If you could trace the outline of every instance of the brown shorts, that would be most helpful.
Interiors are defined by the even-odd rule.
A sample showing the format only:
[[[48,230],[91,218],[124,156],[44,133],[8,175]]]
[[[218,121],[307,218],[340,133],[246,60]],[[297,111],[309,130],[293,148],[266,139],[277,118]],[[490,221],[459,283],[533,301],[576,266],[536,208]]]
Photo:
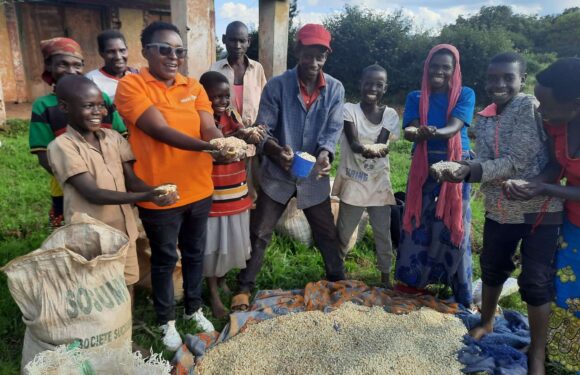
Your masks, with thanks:
[[[124,274],[126,285],[131,285],[136,284],[139,280],[139,268],[136,247],[136,240],[130,240],[129,245],[126,256]]]

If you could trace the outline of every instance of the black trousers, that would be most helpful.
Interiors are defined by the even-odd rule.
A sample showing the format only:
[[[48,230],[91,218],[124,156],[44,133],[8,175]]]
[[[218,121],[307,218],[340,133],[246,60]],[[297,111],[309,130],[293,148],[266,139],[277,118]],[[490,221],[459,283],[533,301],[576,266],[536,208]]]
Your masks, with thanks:
[[[255,280],[261,268],[266,249],[271,240],[275,225],[283,213],[287,205],[275,201],[262,191],[256,202],[256,208],[251,211],[250,222],[250,236],[252,248],[251,258],[247,261],[246,268],[240,271],[238,275],[238,285],[239,291],[251,291],[255,286]],[[329,198],[319,204],[303,210],[312,230],[315,245],[321,252],[325,264],[326,278],[330,281],[344,280],[344,264],[339,254],[339,243]]]
[[[139,208],[139,213],[151,247],[151,280],[153,292],[153,300],[158,324],[164,324],[171,320],[175,320],[173,274],[176,263],[179,258],[176,250],[178,241],[181,255],[183,279],[185,314],[191,314],[201,307],[203,261],[207,229],[207,222],[212,200],[210,197],[199,201],[176,208],[156,210]]]
[[[521,240],[520,252],[522,261],[521,272],[518,278],[518,283],[522,299],[532,306],[539,306],[552,301],[555,295],[553,283],[555,270],[553,263],[557,247],[560,225],[539,225],[532,234],[532,224],[501,224],[486,218],[484,226],[483,247],[480,262],[482,273],[482,280],[485,285],[494,287],[502,285],[515,269],[513,257]]]

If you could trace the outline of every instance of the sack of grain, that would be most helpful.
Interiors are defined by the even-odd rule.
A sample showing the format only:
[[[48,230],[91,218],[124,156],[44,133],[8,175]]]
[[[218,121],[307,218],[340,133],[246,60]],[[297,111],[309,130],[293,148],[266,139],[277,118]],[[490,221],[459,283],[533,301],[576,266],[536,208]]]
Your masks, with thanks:
[[[46,351],[39,354],[27,365],[25,369],[29,375],[75,375],[102,374],[131,375],[135,374],[144,375],[170,375],[172,366],[158,354],[153,354],[146,362],[142,357],[140,352],[132,353],[129,345],[119,348],[112,349],[108,347],[103,347],[87,350],[71,349],[63,345],[52,351]]]
[[[347,249],[349,251],[359,242],[364,238],[366,231],[367,226],[369,222],[369,218],[368,214],[365,209],[362,215],[358,225],[353,232],[348,244]],[[337,224],[340,207],[340,199],[336,196],[331,196],[331,208],[334,219],[335,226]]]
[[[104,346],[111,348],[126,345],[131,339],[132,326],[130,297],[124,281],[124,261],[129,243],[128,237],[123,233],[83,214],[75,214],[69,224],[53,232],[37,250],[11,261],[2,269],[7,275],[10,293],[21,310],[26,327],[22,355],[22,368],[39,353],[46,350],[53,350],[59,345],[66,345],[78,339],[82,349]]]
[[[275,231],[307,246],[312,245],[313,241],[312,236],[312,232],[308,222],[302,210],[297,208],[297,200],[293,196],[290,200],[284,212],[275,227]]]

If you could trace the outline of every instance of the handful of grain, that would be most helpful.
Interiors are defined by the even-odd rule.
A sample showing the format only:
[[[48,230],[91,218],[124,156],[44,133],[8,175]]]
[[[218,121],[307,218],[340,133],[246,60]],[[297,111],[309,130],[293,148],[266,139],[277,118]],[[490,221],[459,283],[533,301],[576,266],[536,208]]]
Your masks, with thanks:
[[[410,127],[405,128],[405,131],[411,133],[417,133],[417,132],[419,128],[417,127],[410,126]]]
[[[509,179],[511,180],[507,180],[506,183],[509,183],[518,187],[524,187],[528,185],[528,181],[520,179]]]
[[[223,138],[218,138],[212,139],[209,143],[217,147],[219,151],[225,149],[228,156],[235,156],[242,157],[244,156],[248,146],[246,142],[236,137],[227,137]]]
[[[430,167],[430,170],[436,175],[438,179],[446,172],[453,174],[454,174],[460,169],[462,165],[458,163],[454,162],[445,161],[441,161],[434,164]]]
[[[155,191],[159,191],[161,192],[161,196],[165,196],[173,192],[176,192],[177,190],[177,186],[173,184],[164,184],[159,186],[154,189]]]
[[[316,158],[312,155],[307,152],[298,152],[297,155],[303,159],[310,162],[316,162]]]
[[[387,314],[382,307],[367,307],[346,303],[337,310],[327,314],[317,311],[286,315],[249,326],[248,330],[215,347],[206,354],[195,369],[196,374],[298,374],[342,375],[353,374],[395,374],[399,375],[418,374],[461,374],[461,365],[456,359],[456,353],[462,346],[462,336],[468,332],[462,322],[453,315],[443,314],[427,308],[404,315]]]
[[[388,151],[388,146],[389,145],[380,143],[378,144],[368,144],[362,145],[363,149],[368,152],[372,152],[373,153],[378,154],[384,151],[384,152]]]

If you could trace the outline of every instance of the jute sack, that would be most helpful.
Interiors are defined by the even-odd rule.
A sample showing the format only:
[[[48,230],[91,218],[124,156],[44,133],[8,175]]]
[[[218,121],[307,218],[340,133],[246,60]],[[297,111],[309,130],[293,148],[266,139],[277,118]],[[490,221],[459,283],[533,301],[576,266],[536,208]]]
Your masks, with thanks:
[[[53,232],[37,250],[11,261],[2,269],[7,275],[10,293],[21,310],[26,327],[22,355],[22,369],[39,353],[46,350],[54,350],[56,346],[69,344],[76,340],[80,341],[80,348],[84,349],[105,346],[113,348],[125,345],[131,340],[132,326],[130,297],[124,281],[124,261],[129,243],[128,237],[123,233],[84,214],[75,214],[69,224]]]
[[[312,232],[306,217],[303,211],[297,208],[297,201],[293,196],[290,200],[283,214],[276,225],[275,230],[279,233],[287,236],[294,240],[299,242],[307,246],[311,246],[313,242]],[[348,249],[350,250],[359,241],[364,237],[365,232],[368,221],[368,215],[365,211],[358,226],[355,230],[349,242]],[[338,217],[340,201],[338,197],[331,196],[331,208],[334,219],[334,223],[336,224]]]
[[[303,244],[307,246],[311,246],[313,242],[311,229],[303,211],[297,208],[297,201],[295,197],[290,199],[284,212],[275,227],[275,231]]]
[[[81,350],[68,348],[64,345],[58,347],[53,351],[46,351],[39,354],[25,367],[29,375],[78,375],[101,374],[128,375],[170,375],[172,367],[168,361],[164,360],[159,353],[154,354],[147,360],[143,359],[140,352],[132,353],[130,345],[128,344],[120,348],[99,347],[94,349]]]

